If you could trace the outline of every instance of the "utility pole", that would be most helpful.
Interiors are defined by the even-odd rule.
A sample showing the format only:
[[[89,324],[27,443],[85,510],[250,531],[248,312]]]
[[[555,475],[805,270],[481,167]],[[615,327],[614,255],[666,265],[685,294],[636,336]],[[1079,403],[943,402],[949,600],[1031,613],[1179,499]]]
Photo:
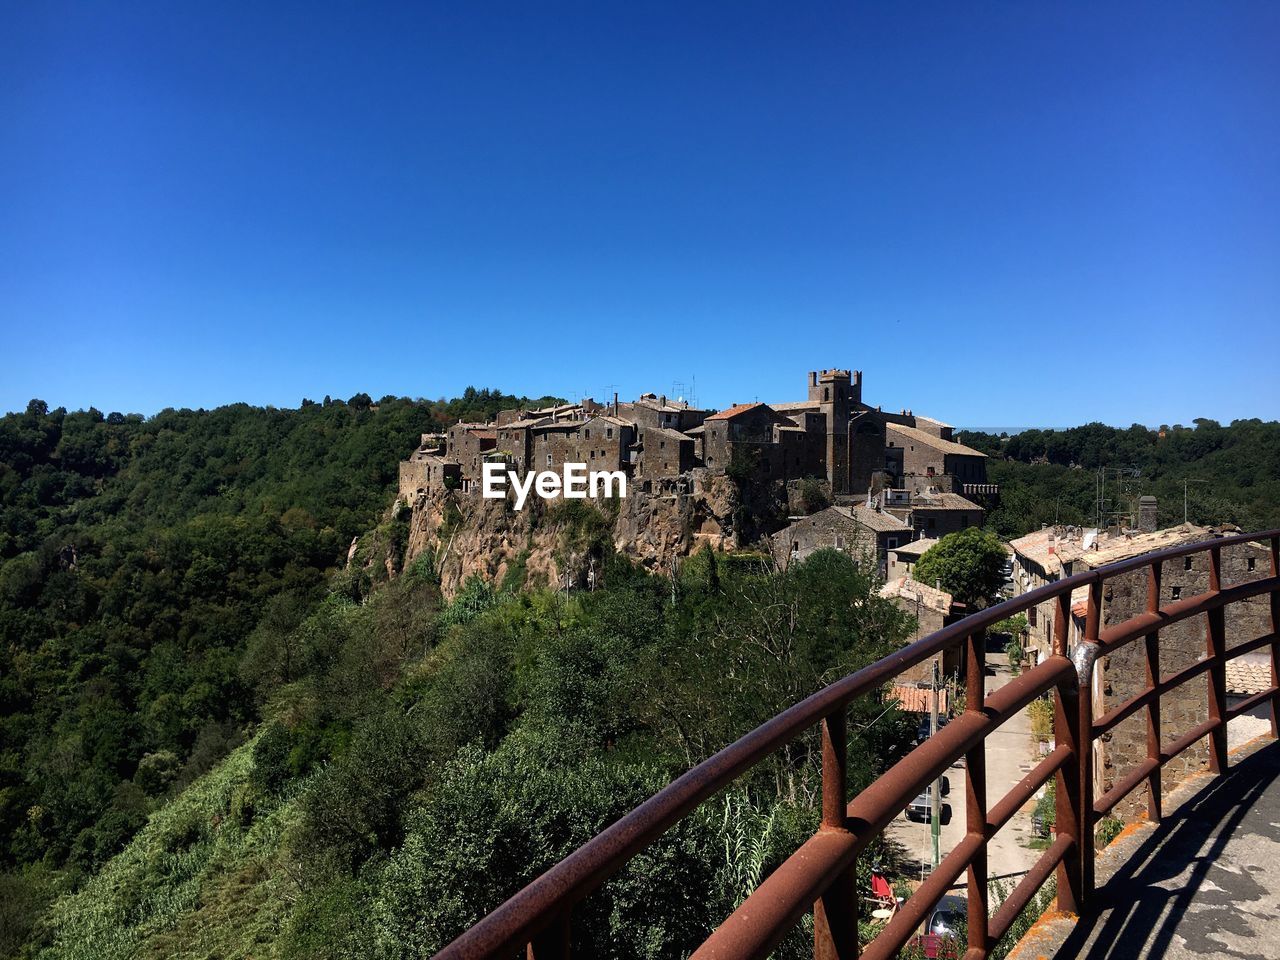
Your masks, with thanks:
[[[1188,478],[1184,478],[1183,484],[1184,486],[1184,526],[1188,524],[1188,484],[1194,482],[1205,483],[1210,482],[1202,479]]]
[[[933,782],[930,801],[932,845],[932,866],[936,870],[940,863],[940,843],[941,773]],[[938,660],[935,656],[932,666],[930,716],[930,736],[935,736],[938,731],[939,712],[938,708],[939,668]]]

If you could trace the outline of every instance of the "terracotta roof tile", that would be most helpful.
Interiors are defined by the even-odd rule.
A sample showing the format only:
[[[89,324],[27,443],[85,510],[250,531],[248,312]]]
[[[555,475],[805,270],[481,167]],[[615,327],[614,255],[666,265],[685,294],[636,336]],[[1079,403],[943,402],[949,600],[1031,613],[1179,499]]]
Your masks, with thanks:
[[[739,404],[718,412],[706,418],[708,420],[727,420],[759,407],[765,407],[766,405],[762,403],[750,403],[746,404]]]

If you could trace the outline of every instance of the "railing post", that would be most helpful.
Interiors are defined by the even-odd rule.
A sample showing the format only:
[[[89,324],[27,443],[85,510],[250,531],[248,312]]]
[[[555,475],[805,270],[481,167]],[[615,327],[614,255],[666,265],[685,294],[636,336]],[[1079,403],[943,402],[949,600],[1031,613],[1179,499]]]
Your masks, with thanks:
[[[1147,708],[1147,757],[1156,763],[1148,779],[1148,820],[1157,823],[1162,819],[1161,757],[1162,753],[1161,730],[1161,707],[1159,695],[1154,695]],[[1147,688],[1154,691],[1160,685],[1159,631],[1155,630],[1145,636]],[[1160,606],[1162,563],[1157,560],[1148,567],[1147,613],[1157,613]]]
[[[859,951],[858,928],[858,907],[855,860],[831,885],[814,904],[814,960],[855,960]],[[845,830],[847,805],[847,737],[845,708],[841,707],[826,717],[821,724],[822,752],[822,788],[823,800],[821,830]]]
[[[1072,752],[1070,761],[1055,773],[1055,833],[1071,837],[1076,847],[1059,864],[1057,873],[1058,909],[1079,915],[1082,902],[1081,889],[1081,872],[1079,858],[1081,816],[1079,767],[1086,755],[1087,745],[1082,745],[1079,728],[1078,686],[1069,679],[1059,684],[1055,693],[1055,719],[1054,732],[1056,745],[1069,747]],[[1058,596],[1056,601],[1053,650],[1055,655],[1068,656],[1068,638],[1071,614],[1071,600],[1069,591]]]
[[[1227,751],[1226,706],[1225,610],[1221,605],[1208,611],[1206,636],[1207,654],[1211,664],[1208,675],[1208,715],[1216,723],[1209,735],[1210,745],[1209,763],[1211,772],[1215,774],[1225,773],[1228,766]],[[1215,594],[1221,590],[1221,547],[1216,545],[1210,548],[1209,592]]]
[[[1273,639],[1270,650],[1271,664],[1270,685],[1274,688],[1280,688],[1280,589],[1275,589],[1270,594],[1270,628]],[[1280,690],[1271,698],[1271,709],[1270,713],[1272,737],[1280,738]],[[1272,536],[1270,542],[1271,577],[1280,577],[1280,537]]]
[[[570,956],[570,916],[566,913],[558,917],[529,943],[526,952],[527,960],[567,960]]]
[[[969,951],[985,958],[990,950],[988,901],[988,861],[986,835],[987,808],[984,737],[966,755],[966,819],[967,835],[982,838],[968,867],[968,886],[967,923]],[[979,630],[966,637],[966,712],[983,712],[985,705],[985,630]]]
[[[1077,659],[1079,674],[1079,737],[1083,748],[1079,770],[1081,813],[1079,831],[1079,854],[1081,866],[1081,899],[1086,902],[1092,897],[1095,887],[1094,786],[1093,685],[1101,622],[1103,582],[1100,577],[1089,585],[1082,656]]]

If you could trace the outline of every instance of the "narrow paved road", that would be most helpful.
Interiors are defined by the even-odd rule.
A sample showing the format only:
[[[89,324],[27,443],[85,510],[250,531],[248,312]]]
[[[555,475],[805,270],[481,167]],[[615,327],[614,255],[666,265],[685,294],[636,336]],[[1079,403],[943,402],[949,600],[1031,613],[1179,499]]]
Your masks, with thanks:
[[[993,805],[1026,775],[1039,760],[1031,742],[1029,713],[1024,710],[1008,720],[987,742],[987,792],[989,805]],[[1008,879],[1011,885],[1035,863],[1041,853],[1026,846],[1030,836],[1032,804],[1028,804],[997,835],[989,845],[989,875],[994,879]],[[964,796],[965,769],[954,766],[947,774],[952,790],[944,800],[951,809],[951,818],[942,827],[940,847],[941,856],[945,857],[964,837],[966,820]],[[927,872],[932,850],[929,824],[911,822],[902,813],[889,827],[890,836],[902,843],[910,857]],[[995,692],[1013,677],[1004,658],[992,652],[988,659],[995,672],[987,678],[987,693]],[[914,879],[921,879],[918,866]]]

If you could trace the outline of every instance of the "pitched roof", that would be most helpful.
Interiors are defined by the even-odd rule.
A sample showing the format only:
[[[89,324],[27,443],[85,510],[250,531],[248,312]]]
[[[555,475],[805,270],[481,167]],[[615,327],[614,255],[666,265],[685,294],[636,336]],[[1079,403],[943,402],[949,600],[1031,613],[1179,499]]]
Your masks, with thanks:
[[[958,494],[947,492],[941,492],[934,494],[917,494],[912,497],[911,504],[912,510],[957,510],[982,511],[982,507]]]
[[[658,427],[649,427],[645,426],[640,428],[641,432],[646,438],[651,435],[655,435],[670,440],[674,440],[678,442],[694,442],[694,438],[674,429]]]
[[[782,412],[802,412],[811,410],[816,411],[820,409],[820,403],[816,401],[800,401],[798,402],[792,402],[769,404],[773,409]]]
[[[713,414],[706,418],[708,420],[728,420],[757,408],[764,408],[769,409],[764,403],[758,403],[739,404]]]
[[[910,531],[912,528],[896,517],[891,514],[870,509],[863,505],[857,505],[849,507],[839,506],[830,508],[838,511],[874,531],[884,532]]]
[[[916,687],[905,685],[895,685],[891,688],[890,697],[898,702],[899,709],[906,712],[919,713],[930,713],[932,708],[932,690],[927,687]],[[944,686],[938,690],[938,708],[941,714],[945,714],[947,710],[947,690]]]
[[[1067,541],[1060,552],[1063,561],[1079,559],[1085,565],[1092,568],[1178,545],[1208,539],[1212,536],[1208,528],[1187,524],[1147,533],[1140,533],[1131,535],[1115,534],[1098,538],[1096,549],[1084,550],[1080,541]]]
[[[1243,655],[1227,662],[1226,667],[1226,689],[1228,693],[1239,695],[1251,695],[1259,693],[1271,686],[1270,664],[1268,655],[1263,651]]]
[[[945,454],[981,457],[985,458],[986,454],[965,445],[952,441],[947,441],[919,429],[891,422],[887,426],[888,433],[900,433],[903,438],[929,447]]]
[[[934,538],[922,538],[917,540],[892,549],[889,551],[896,554],[900,557],[918,557],[923,555],[929,549],[938,543],[938,539]]]
[[[954,599],[951,594],[919,582],[909,577],[901,577],[889,581],[880,589],[879,594],[882,598],[891,599],[898,598],[921,603],[928,608],[946,614],[950,614]]]

